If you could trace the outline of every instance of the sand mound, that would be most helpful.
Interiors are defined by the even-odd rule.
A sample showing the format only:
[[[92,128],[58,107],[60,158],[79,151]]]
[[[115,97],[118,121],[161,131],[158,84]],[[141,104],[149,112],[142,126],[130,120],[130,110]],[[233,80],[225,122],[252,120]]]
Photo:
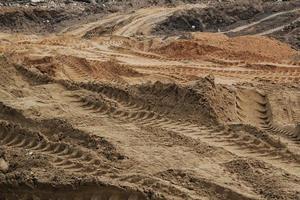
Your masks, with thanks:
[[[158,49],[152,50],[153,52],[165,55],[172,58],[183,58],[187,59],[188,58],[197,58],[202,57],[208,54],[211,54],[222,50],[218,47],[216,47],[209,45],[202,45],[194,41],[187,41],[181,40],[183,41],[175,41],[165,46],[161,47]]]
[[[201,78],[185,86],[181,86],[176,84],[164,84],[160,82],[156,82],[155,84],[145,84],[138,87],[138,96],[142,97],[153,104],[156,110],[170,113],[183,119],[193,119],[198,122],[203,123],[207,123],[226,122],[233,121],[235,116],[233,112],[233,99],[234,97],[231,91],[225,87],[215,84],[212,75],[204,78]],[[179,108],[178,105],[182,105]]]
[[[134,70],[126,66],[123,66],[120,64],[115,60],[108,60],[110,61],[102,62],[93,62],[94,66],[97,67],[96,72],[99,76],[103,76],[103,78],[112,78],[117,76],[134,77],[138,76],[142,76],[143,75]]]
[[[96,80],[109,81],[124,82],[123,77],[138,77],[142,76],[142,74],[126,66],[121,65],[115,60],[104,61],[104,62],[93,60],[88,60],[84,58],[73,56],[54,56],[56,57],[48,56],[31,56],[27,57],[24,57],[23,62],[25,66],[36,69],[42,73],[52,77],[59,78],[74,80],[80,79],[83,80],[86,78],[90,78]]]
[[[229,38],[225,36],[220,34],[207,33],[203,34],[199,33],[193,35],[194,40],[180,40],[171,42],[168,44],[152,50],[154,52],[166,55],[166,56],[174,58],[198,58],[211,56],[220,58],[241,60],[250,61],[262,61],[279,62],[283,60],[287,60],[291,59],[296,55],[297,51],[294,50],[289,46],[276,40],[265,37],[255,36],[245,36]]]

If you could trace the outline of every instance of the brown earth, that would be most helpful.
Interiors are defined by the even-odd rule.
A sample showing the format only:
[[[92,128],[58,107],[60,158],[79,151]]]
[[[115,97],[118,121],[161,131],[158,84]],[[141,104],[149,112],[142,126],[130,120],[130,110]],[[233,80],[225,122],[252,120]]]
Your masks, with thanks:
[[[210,6],[204,9],[194,8],[187,10],[178,10],[159,23],[157,25],[153,30],[154,33],[160,35],[180,35],[185,32],[222,32],[229,36],[256,35],[265,35],[270,36],[292,45],[295,49],[299,49],[299,26],[297,26],[300,19],[300,0],[281,1],[249,0],[236,0],[234,1],[221,1],[213,6]]]
[[[19,33],[10,30],[9,25],[2,25],[0,36],[0,199],[103,199],[107,200],[168,199],[251,200],[300,199],[300,73],[299,52],[287,44],[265,36],[256,35],[240,36],[228,36],[224,33],[180,33],[180,36],[152,35],[156,27],[173,14],[194,8],[205,11],[215,4],[183,4],[161,7],[164,3],[159,1],[156,6],[138,9],[133,12],[120,12],[116,9],[117,14],[99,14],[103,17],[95,20],[95,14],[88,14],[93,20],[86,19],[79,22],[53,22],[53,26],[61,28],[48,30],[38,26],[35,31],[21,19]],[[275,3],[278,9],[288,10],[288,3]],[[24,5],[13,5],[8,7],[20,12]],[[87,8],[91,4],[79,3],[77,8]],[[133,1],[131,7],[145,7]],[[122,1],[114,4],[122,7]],[[34,6],[39,10],[43,6]],[[42,29],[43,35],[37,34]]]
[[[231,38],[225,36],[221,34],[208,33],[198,34],[200,33],[192,35],[194,40],[177,40],[158,48],[151,50],[169,57],[178,58],[194,59],[206,57],[216,57],[221,59],[225,59],[240,60],[252,62],[259,61],[272,62],[291,61],[299,53],[295,50],[291,49],[290,46],[280,42],[276,40],[265,37],[251,36],[243,36]]]

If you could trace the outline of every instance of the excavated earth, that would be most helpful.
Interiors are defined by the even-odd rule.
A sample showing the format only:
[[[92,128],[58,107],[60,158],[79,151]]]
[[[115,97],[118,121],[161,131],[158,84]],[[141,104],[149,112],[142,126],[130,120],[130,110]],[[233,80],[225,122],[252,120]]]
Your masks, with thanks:
[[[12,1],[0,0],[0,200],[28,199],[137,200],[143,199],[252,200],[300,200],[300,72],[299,31],[300,1],[264,1],[260,0],[218,1],[183,0],[171,1],[100,1]]]
[[[175,12],[166,19],[156,26],[153,32],[157,34],[179,35],[186,31],[195,32],[221,32],[230,36],[255,35],[266,35],[291,44],[294,48],[299,49],[300,45],[299,41],[300,29],[299,25],[300,21],[300,1],[281,1],[245,0],[238,0],[226,2],[221,1],[213,6],[208,7],[204,9],[195,8],[188,10],[180,10]]]

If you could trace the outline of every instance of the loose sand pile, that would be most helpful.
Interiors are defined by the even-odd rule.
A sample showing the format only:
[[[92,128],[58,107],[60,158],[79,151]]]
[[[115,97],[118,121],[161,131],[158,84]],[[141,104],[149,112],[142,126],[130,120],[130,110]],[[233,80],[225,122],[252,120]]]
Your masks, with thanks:
[[[194,59],[206,57],[214,57],[226,59],[231,59],[249,61],[256,62],[260,61],[273,62],[280,62],[286,60],[290,60],[298,53],[288,45],[280,42],[276,40],[265,37],[257,36],[245,36],[230,38],[226,36],[221,34],[207,33],[198,33],[193,35],[193,40],[180,40],[172,42],[164,46],[152,50],[152,52],[160,53],[169,57],[176,58],[181,58]]]

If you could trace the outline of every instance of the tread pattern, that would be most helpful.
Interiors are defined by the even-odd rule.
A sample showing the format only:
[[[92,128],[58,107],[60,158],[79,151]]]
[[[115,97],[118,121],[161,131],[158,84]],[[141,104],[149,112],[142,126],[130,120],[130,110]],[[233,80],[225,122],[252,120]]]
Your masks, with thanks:
[[[213,127],[209,127],[204,125],[199,125],[184,121],[177,121],[170,119],[165,116],[152,111],[137,107],[134,109],[131,107],[128,109],[115,106],[110,106],[103,101],[77,96],[75,101],[81,104],[81,106],[92,112],[104,115],[107,117],[111,117],[120,121],[121,122],[126,123],[130,122],[140,126],[150,126],[156,128],[163,129],[167,131],[171,131],[186,135],[187,136],[204,141],[210,144],[215,144],[216,146],[225,147],[227,146],[234,147],[246,154],[255,155],[269,160],[274,159],[280,163],[284,162],[289,164],[293,164],[300,167],[300,161],[290,152],[283,149],[279,149],[264,141],[250,134],[245,133],[243,134],[239,134],[235,132],[226,131],[223,129],[217,129]]]
[[[170,66],[170,67],[162,65],[160,66],[130,66],[138,70],[139,69],[150,71],[157,71],[160,73],[175,75],[183,77],[192,76],[198,76],[202,77],[211,74],[213,74],[217,76],[233,78],[239,79],[248,80],[248,81],[257,79],[268,80],[272,81],[276,83],[298,83],[300,80],[300,69],[293,67],[279,67],[271,65],[273,69],[269,69],[263,70],[265,65],[268,69],[270,64],[261,65],[255,64],[250,65],[250,68],[248,63],[244,66],[239,65],[239,67],[245,67],[248,69],[228,69],[220,65],[209,65],[202,67],[186,67],[178,65],[179,66]]]
[[[53,166],[67,171],[76,172],[94,172],[95,168],[93,166],[101,165],[101,160],[96,157],[96,156],[79,149],[71,146],[65,143],[56,143],[48,141],[43,138],[39,138],[29,135],[33,135],[30,131],[21,128],[16,125],[10,124],[2,120],[0,123],[1,128],[0,133],[0,144],[9,147],[13,148],[17,148],[29,150],[33,152],[43,154],[52,158],[54,158],[52,162]]]
[[[274,124],[272,117],[272,112],[266,95],[260,93],[253,90],[240,90],[236,97],[236,109],[238,117],[242,122],[251,124],[259,126],[262,129],[273,134],[281,135],[291,139],[295,144],[300,144],[300,139],[297,133],[293,130],[285,129],[278,126]]]

